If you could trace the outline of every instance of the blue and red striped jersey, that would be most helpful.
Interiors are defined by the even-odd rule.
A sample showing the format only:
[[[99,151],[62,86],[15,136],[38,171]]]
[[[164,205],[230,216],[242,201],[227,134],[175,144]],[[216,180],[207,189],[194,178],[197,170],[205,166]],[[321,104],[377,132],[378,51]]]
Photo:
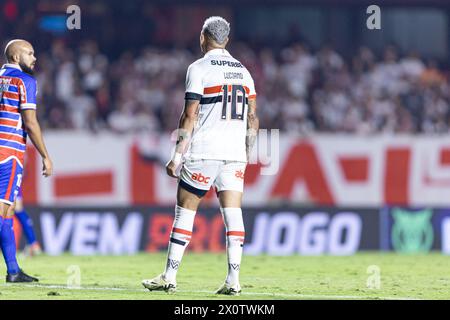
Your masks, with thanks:
[[[21,111],[27,109],[36,109],[36,97],[37,91],[35,78],[21,70],[20,66],[13,64],[4,64],[0,70],[0,162],[15,156],[22,165],[26,148],[26,139],[27,135],[23,125]]]

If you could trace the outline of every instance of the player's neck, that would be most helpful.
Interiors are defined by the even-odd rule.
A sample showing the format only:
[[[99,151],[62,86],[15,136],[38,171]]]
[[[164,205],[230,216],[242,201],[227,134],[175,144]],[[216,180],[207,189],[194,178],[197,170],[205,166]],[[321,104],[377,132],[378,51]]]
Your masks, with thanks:
[[[225,49],[225,47],[212,45],[209,45],[206,47],[205,54],[212,50],[219,49]]]

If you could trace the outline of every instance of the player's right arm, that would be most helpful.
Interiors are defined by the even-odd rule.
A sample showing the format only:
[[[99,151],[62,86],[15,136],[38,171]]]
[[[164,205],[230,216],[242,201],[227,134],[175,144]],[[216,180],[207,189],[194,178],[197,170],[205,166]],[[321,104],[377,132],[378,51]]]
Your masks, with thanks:
[[[167,164],[166,169],[168,175],[172,177],[177,178],[177,176],[175,172],[179,164],[180,159],[181,155],[185,153],[189,144],[195,124],[198,118],[199,100],[185,100],[185,106],[179,121],[177,143],[176,141],[175,153],[174,158]]]
[[[53,164],[51,160],[43,139],[42,132],[36,116],[36,110],[32,109],[24,109],[21,113],[25,129],[32,142],[40,154],[42,158],[43,166],[43,175],[46,177],[52,175],[53,169]]]
[[[166,164],[166,171],[169,176],[176,178],[178,178],[175,171],[181,162],[182,156],[186,151],[190,141],[194,127],[198,117],[200,102],[203,92],[203,72],[198,64],[195,63],[190,65],[187,71],[186,80],[185,105],[179,121],[178,130],[178,135],[174,154],[171,160]]]

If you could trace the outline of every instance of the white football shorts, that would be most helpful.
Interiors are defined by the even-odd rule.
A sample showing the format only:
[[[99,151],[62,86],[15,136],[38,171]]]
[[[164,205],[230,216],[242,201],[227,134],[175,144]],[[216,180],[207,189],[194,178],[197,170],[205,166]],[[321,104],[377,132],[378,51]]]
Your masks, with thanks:
[[[244,175],[247,162],[199,159],[198,160],[186,159],[182,166],[180,173],[180,186],[187,190],[200,196],[205,195],[213,185],[215,187],[217,192],[228,190],[243,192],[244,182]]]

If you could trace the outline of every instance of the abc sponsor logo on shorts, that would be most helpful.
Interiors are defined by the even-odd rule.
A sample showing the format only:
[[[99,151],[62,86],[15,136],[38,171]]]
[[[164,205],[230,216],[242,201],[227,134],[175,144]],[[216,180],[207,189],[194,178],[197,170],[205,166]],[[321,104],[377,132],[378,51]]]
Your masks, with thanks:
[[[235,177],[242,179],[244,179],[244,172],[241,170],[237,170],[235,173]]]
[[[201,173],[195,173],[191,175],[192,180],[196,181],[200,183],[208,184],[210,180],[210,177],[203,176]]]

